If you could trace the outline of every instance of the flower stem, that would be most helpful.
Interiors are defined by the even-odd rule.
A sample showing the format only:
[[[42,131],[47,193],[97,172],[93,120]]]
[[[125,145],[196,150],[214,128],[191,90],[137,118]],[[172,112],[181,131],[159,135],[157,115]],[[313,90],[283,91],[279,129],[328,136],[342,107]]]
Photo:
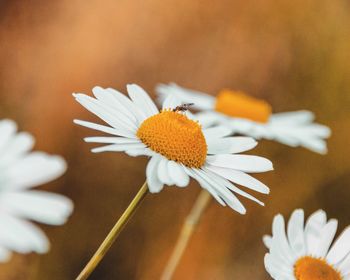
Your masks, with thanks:
[[[198,196],[192,208],[183,225],[178,239],[174,249],[170,258],[167,263],[162,275],[161,280],[168,280],[172,279],[172,277],[178,265],[192,235],[201,217],[209,203],[211,198],[210,194],[205,190],[203,189]]]
[[[110,248],[124,227],[130,219],[134,213],[145,197],[148,192],[147,182],[145,182],[129,205],[107,236],[93,256],[79,275],[75,280],[83,280],[87,279],[94,270]]]

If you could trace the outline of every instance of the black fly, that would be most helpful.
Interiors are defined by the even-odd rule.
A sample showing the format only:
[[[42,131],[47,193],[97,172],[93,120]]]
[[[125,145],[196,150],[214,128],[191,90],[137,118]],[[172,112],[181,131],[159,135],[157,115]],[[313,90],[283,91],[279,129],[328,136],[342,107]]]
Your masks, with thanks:
[[[175,112],[184,112],[188,110],[189,110],[190,107],[194,105],[194,103],[186,103],[184,104],[183,104],[174,108],[172,111]]]

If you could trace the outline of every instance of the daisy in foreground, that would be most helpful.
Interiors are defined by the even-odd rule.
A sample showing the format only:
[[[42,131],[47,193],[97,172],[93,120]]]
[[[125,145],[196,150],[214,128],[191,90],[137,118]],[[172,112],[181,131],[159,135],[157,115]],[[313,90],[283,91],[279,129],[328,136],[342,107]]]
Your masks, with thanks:
[[[161,84],[156,89],[161,101],[169,95],[174,95],[180,100],[187,103],[194,103],[195,108],[201,111],[197,116],[200,122],[205,126],[209,126],[213,124],[221,124],[226,126],[231,129],[232,133],[236,133],[253,137],[256,139],[263,139],[274,140],[286,145],[294,147],[301,146],[310,150],[324,155],[327,151],[326,142],[323,140],[330,136],[331,132],[328,127],[313,122],[315,116],[312,112],[304,110],[298,111],[272,114],[272,109],[270,105],[263,100],[257,99],[239,91],[223,90],[215,97],[209,95],[204,93],[184,88],[174,84],[165,85]]]
[[[309,217],[304,227],[304,211],[299,209],[293,212],[289,221],[286,235],[284,220],[281,215],[277,215],[274,219],[272,229],[273,233],[272,236],[264,236],[264,242],[269,251],[265,256],[265,267],[273,279],[282,280],[346,280],[350,279],[350,227],[346,228],[332,245],[333,240],[337,230],[337,220],[333,219],[327,220],[326,213],[321,210],[314,213]]]
[[[172,95],[163,102],[163,107],[160,112],[146,92],[137,85],[128,85],[127,89],[130,99],[123,94],[111,88],[105,89],[96,86],[93,90],[95,98],[82,94],[73,94],[78,102],[109,125],[107,126],[79,120],[74,120],[77,124],[113,135],[108,137],[91,137],[85,138],[85,142],[103,143],[108,145],[92,149],[93,152],[125,152],[131,156],[149,156],[150,160],[147,165],[146,172],[146,183],[141,190],[140,199],[145,194],[148,185],[149,192],[156,193],[161,191],[164,185],[175,185],[179,187],[187,187],[191,176],[205,189],[223,206],[227,205],[238,212],[244,214],[246,210],[235,194],[240,195],[262,204],[264,204],[246,192],[236,187],[233,183],[239,184],[249,189],[265,194],[269,193],[269,187],[247,174],[272,170],[272,163],[268,160],[259,156],[237,154],[254,148],[257,144],[254,139],[247,137],[225,137],[231,132],[226,127],[218,126],[203,130],[200,124],[192,118],[191,114]],[[77,279],[87,279],[83,277]]]
[[[74,208],[71,200],[61,195],[39,190],[29,190],[32,188],[51,181],[62,175],[66,169],[66,163],[60,156],[52,156],[42,152],[31,152],[34,142],[34,138],[29,134],[25,132],[21,132],[17,133],[17,127],[14,121],[8,120],[2,120],[0,123],[0,262],[8,261],[11,256],[11,251],[17,252],[23,254],[32,252],[41,253],[46,253],[49,249],[49,242],[46,236],[38,227],[26,220],[30,220],[50,225],[63,225]]]

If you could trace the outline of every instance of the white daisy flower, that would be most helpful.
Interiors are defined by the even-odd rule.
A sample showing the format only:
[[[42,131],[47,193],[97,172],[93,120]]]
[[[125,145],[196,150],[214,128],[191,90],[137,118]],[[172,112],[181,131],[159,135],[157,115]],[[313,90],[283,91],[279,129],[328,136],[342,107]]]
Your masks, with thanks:
[[[313,113],[305,110],[273,114],[271,106],[266,102],[247,95],[242,92],[227,90],[222,90],[216,98],[204,93],[187,89],[174,84],[166,85],[162,84],[156,87],[160,100],[164,100],[166,96],[173,95],[177,97],[183,102],[194,103],[194,107],[201,111],[197,117],[204,127],[214,124],[221,124],[228,127],[235,133],[250,136],[256,139],[265,139],[274,140],[286,145],[294,147],[301,146],[315,152],[323,154],[327,153],[327,146],[324,140],[330,136],[331,132],[329,128],[323,125],[313,123],[314,117]]]
[[[245,213],[245,208],[232,192],[250,199],[263,205],[260,201],[234,185],[236,183],[261,193],[268,194],[270,188],[246,173],[253,172],[263,172],[272,170],[272,163],[267,159],[251,155],[241,155],[237,154],[254,148],[257,144],[254,139],[247,137],[225,137],[231,132],[224,127],[220,126],[203,130],[197,121],[192,120],[189,112],[181,112],[180,103],[172,96],[165,99],[161,113],[146,92],[137,85],[128,85],[127,89],[130,99],[121,93],[111,88],[104,89],[96,86],[93,90],[95,98],[82,94],[73,94],[78,102],[109,125],[107,126],[74,119],[74,123],[113,135],[109,137],[91,137],[85,138],[86,142],[104,143],[108,145],[92,149],[92,152],[122,151],[132,156],[147,156],[151,157],[146,169],[147,182],[150,192],[155,193],[160,192],[164,185],[175,185],[179,187],[186,187],[191,177],[198,181],[201,186],[209,192],[220,204],[229,206],[240,213]]]
[[[53,180],[63,174],[66,169],[66,163],[60,156],[51,156],[42,152],[31,152],[34,142],[34,138],[29,134],[25,132],[21,132],[17,133],[17,127],[14,121],[8,120],[2,120],[0,123],[0,263],[9,260],[12,251],[25,254],[30,252],[43,253],[47,252],[49,248],[49,242],[43,231],[42,231],[35,225],[28,221],[29,220],[51,225],[61,225],[66,222],[67,217],[71,214],[73,207],[72,201],[62,195],[54,194],[49,192],[30,189]]]
[[[273,279],[282,280],[350,280],[350,227],[346,228],[332,245],[333,240],[337,230],[337,220],[333,219],[327,220],[326,213],[320,210],[312,214],[307,220],[304,227],[304,214],[303,210],[299,209],[293,212],[287,226],[287,234],[285,231],[285,224],[282,215],[275,216],[272,228],[272,236],[265,236],[263,240],[269,251],[265,256],[265,265],[266,269]]]

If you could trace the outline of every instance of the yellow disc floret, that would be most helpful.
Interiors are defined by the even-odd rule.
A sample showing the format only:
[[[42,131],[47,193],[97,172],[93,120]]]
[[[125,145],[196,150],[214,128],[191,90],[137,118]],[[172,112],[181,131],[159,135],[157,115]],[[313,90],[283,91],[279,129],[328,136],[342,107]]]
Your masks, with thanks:
[[[199,168],[204,165],[207,153],[207,145],[200,125],[196,122],[188,118],[182,113],[170,110],[163,110],[163,111],[145,120],[140,126],[137,132],[137,135],[142,142],[154,151],[164,156],[168,159],[181,163],[189,167]]]
[[[295,264],[294,269],[294,273],[297,280],[342,280],[340,273],[323,259],[306,256],[299,259]]]
[[[226,115],[234,117],[249,119],[258,122],[266,123],[270,117],[272,109],[270,105],[266,102],[262,100],[249,96],[242,92],[238,91],[222,90],[218,95],[216,99],[215,110]]]

